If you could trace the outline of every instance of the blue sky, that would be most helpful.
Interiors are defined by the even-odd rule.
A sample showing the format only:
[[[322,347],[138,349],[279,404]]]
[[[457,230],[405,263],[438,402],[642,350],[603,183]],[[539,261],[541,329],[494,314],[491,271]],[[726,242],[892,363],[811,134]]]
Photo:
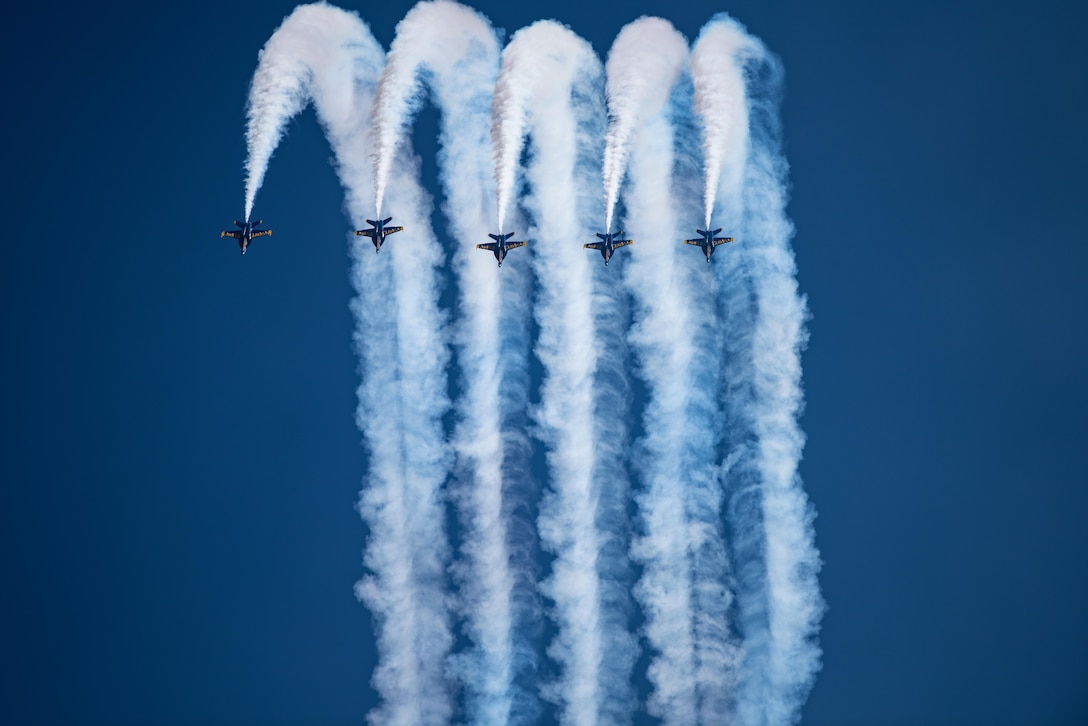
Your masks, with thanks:
[[[294,4],[268,2],[109,10],[88,6],[22,9],[0,50],[12,73],[5,127],[7,238],[0,296],[5,341],[0,526],[6,596],[0,641],[13,666],[1,687],[8,722],[358,723],[373,703],[370,615],[354,598],[365,532],[353,506],[367,463],[354,422],[356,385],[342,195],[312,111],[291,124],[255,207],[276,231],[243,258],[217,233],[242,212],[245,97],[258,50]],[[1088,56],[1079,34],[1088,13],[1080,4],[920,3],[746,3],[492,4],[475,5],[508,33],[544,16],[566,22],[604,55],[620,27],[644,13],[662,14],[691,39],[716,11],[728,10],[784,60],[787,90],[783,112],[800,283],[813,315],[804,363],[806,449],[800,472],[816,508],[826,613],[820,635],[824,666],[802,715],[813,724],[1076,723],[1088,719],[1088,627],[1081,614],[1088,584],[1085,478],[1079,455],[1088,426],[1084,204],[1088,163]],[[356,8],[385,45],[409,3]]]

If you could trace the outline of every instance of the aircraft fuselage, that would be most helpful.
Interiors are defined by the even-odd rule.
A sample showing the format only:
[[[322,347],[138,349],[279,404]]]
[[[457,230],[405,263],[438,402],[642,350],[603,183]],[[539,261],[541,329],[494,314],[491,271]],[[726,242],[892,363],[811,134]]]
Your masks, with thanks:
[[[632,244],[633,240],[627,239],[618,239],[623,235],[623,231],[621,230],[616,233],[597,233],[596,236],[602,241],[584,244],[584,248],[589,249],[595,249],[601,252],[603,258],[606,266],[617,248]]]
[[[221,232],[221,237],[231,237],[237,240],[242,255],[246,253],[248,247],[254,238],[273,234],[271,230],[260,230],[255,227],[263,223],[263,220],[239,222],[235,219],[234,224],[240,228],[238,230]]]
[[[515,234],[513,232],[505,234],[487,234],[495,242],[489,243],[477,244],[477,249],[482,249],[490,251],[494,254],[500,268],[505,257],[509,251],[526,245],[526,241],[508,241]]]
[[[685,240],[685,244],[696,246],[700,247],[705,256],[707,263],[710,263],[713,252],[716,247],[722,244],[729,243],[734,241],[734,237],[715,237],[721,230],[721,228],[713,230],[706,230],[696,229],[697,234],[701,235],[700,238]]]
[[[375,247],[375,252],[378,253],[387,236],[396,232],[403,230],[403,226],[385,226],[392,220],[392,216],[384,219],[374,220],[367,219],[366,222],[371,225],[371,229],[357,230],[353,233],[357,236],[365,236],[370,238]]]

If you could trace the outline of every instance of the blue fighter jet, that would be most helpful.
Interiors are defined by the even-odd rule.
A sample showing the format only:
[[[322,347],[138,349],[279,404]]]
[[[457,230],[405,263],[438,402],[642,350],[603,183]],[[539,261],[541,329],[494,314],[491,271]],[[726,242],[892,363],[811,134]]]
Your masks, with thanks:
[[[403,230],[403,226],[396,226],[386,227],[385,225],[392,221],[392,216],[383,220],[366,220],[367,224],[371,225],[370,229],[354,231],[355,236],[365,236],[370,238],[375,247],[375,252],[378,253],[387,236]]]
[[[603,241],[584,244],[584,248],[599,250],[604,258],[605,265],[607,265],[616,248],[631,245],[633,240],[627,239],[617,239],[623,235],[622,229],[616,233],[597,233],[596,236]]]
[[[241,250],[241,254],[245,254],[249,245],[255,238],[272,234],[272,230],[259,230],[255,228],[263,223],[261,219],[254,222],[247,221],[242,223],[235,220],[234,224],[240,228],[238,230],[221,232],[221,237],[231,237],[237,240]]]
[[[700,247],[705,254],[707,263],[711,262],[711,257],[714,250],[717,246],[735,241],[733,237],[714,237],[722,230],[719,228],[711,231],[696,229],[697,234],[702,235],[701,238],[685,240],[685,244]]]
[[[505,257],[510,250],[527,245],[525,241],[507,241],[515,234],[512,232],[504,235],[488,234],[488,236],[496,242],[490,243],[477,244],[477,249],[483,249],[493,252],[500,268]]]

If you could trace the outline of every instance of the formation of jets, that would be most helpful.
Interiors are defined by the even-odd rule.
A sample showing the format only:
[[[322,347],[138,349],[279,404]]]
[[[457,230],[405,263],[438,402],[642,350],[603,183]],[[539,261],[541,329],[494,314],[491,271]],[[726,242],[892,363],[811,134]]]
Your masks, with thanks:
[[[371,225],[371,229],[359,230],[354,231],[355,236],[365,236],[370,238],[375,247],[375,252],[378,253],[387,236],[403,230],[403,226],[398,226],[386,227],[385,225],[392,221],[392,216],[383,220],[366,220],[367,224]]]
[[[243,255],[254,238],[273,234],[270,229],[257,229],[263,220],[240,222],[234,220],[238,230],[221,232],[221,237],[230,237],[236,239]],[[633,244],[633,239],[621,239],[623,234],[622,230],[615,233],[597,233],[598,242],[584,243],[583,248],[599,250],[607,266],[616,249]],[[383,243],[388,235],[404,230],[404,226],[386,226],[392,221],[392,217],[378,220],[365,220],[371,227],[364,230],[355,230],[354,235],[369,237],[374,245],[376,253],[380,252]],[[479,249],[493,252],[500,268],[504,259],[510,250],[525,246],[527,241],[511,241],[514,232],[503,234],[487,234],[494,242],[475,245]],[[715,248],[723,244],[733,242],[734,237],[716,237],[723,230],[720,228],[712,230],[695,229],[700,238],[684,240],[685,244],[701,247],[708,264]]]
[[[525,241],[508,241],[515,234],[513,232],[505,234],[487,234],[495,242],[489,243],[477,244],[476,248],[491,251],[494,255],[498,263],[498,267],[502,267],[502,262],[509,250],[527,245]]]
[[[244,256],[249,245],[255,238],[272,234],[272,230],[259,230],[255,228],[263,223],[261,219],[254,222],[247,221],[242,223],[235,220],[234,224],[240,228],[238,230],[221,232],[221,237],[231,237],[237,240],[242,253]]]

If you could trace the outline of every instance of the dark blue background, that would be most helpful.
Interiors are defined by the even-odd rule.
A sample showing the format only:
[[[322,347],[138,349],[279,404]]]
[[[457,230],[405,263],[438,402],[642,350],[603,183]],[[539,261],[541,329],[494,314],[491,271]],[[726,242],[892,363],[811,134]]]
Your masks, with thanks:
[[[257,52],[294,4],[197,2],[178,6],[82,4],[10,7],[0,35],[8,92],[3,124],[6,230],[0,274],[3,357],[0,529],[3,574],[1,720],[14,723],[359,723],[375,698],[368,684],[375,654],[369,614],[353,597],[366,532],[352,507],[366,467],[353,419],[357,378],[351,346],[346,219],[328,148],[311,111],[291,124],[256,206],[276,232],[243,258],[217,232],[242,211],[244,103]],[[788,74],[784,115],[800,281],[813,313],[805,365],[805,485],[819,512],[816,538],[826,564],[820,580],[830,608],[823,622],[824,666],[803,714],[808,724],[1073,723],[1088,721],[1086,478],[1081,463],[1088,399],[1086,199],[1088,96],[1085,4],[916,3],[510,3],[491,0],[476,6],[509,33],[543,16],[567,22],[604,56],[621,26],[646,12],[667,17],[691,39],[715,11],[729,10],[782,57]],[[385,45],[409,3],[355,6]]]

